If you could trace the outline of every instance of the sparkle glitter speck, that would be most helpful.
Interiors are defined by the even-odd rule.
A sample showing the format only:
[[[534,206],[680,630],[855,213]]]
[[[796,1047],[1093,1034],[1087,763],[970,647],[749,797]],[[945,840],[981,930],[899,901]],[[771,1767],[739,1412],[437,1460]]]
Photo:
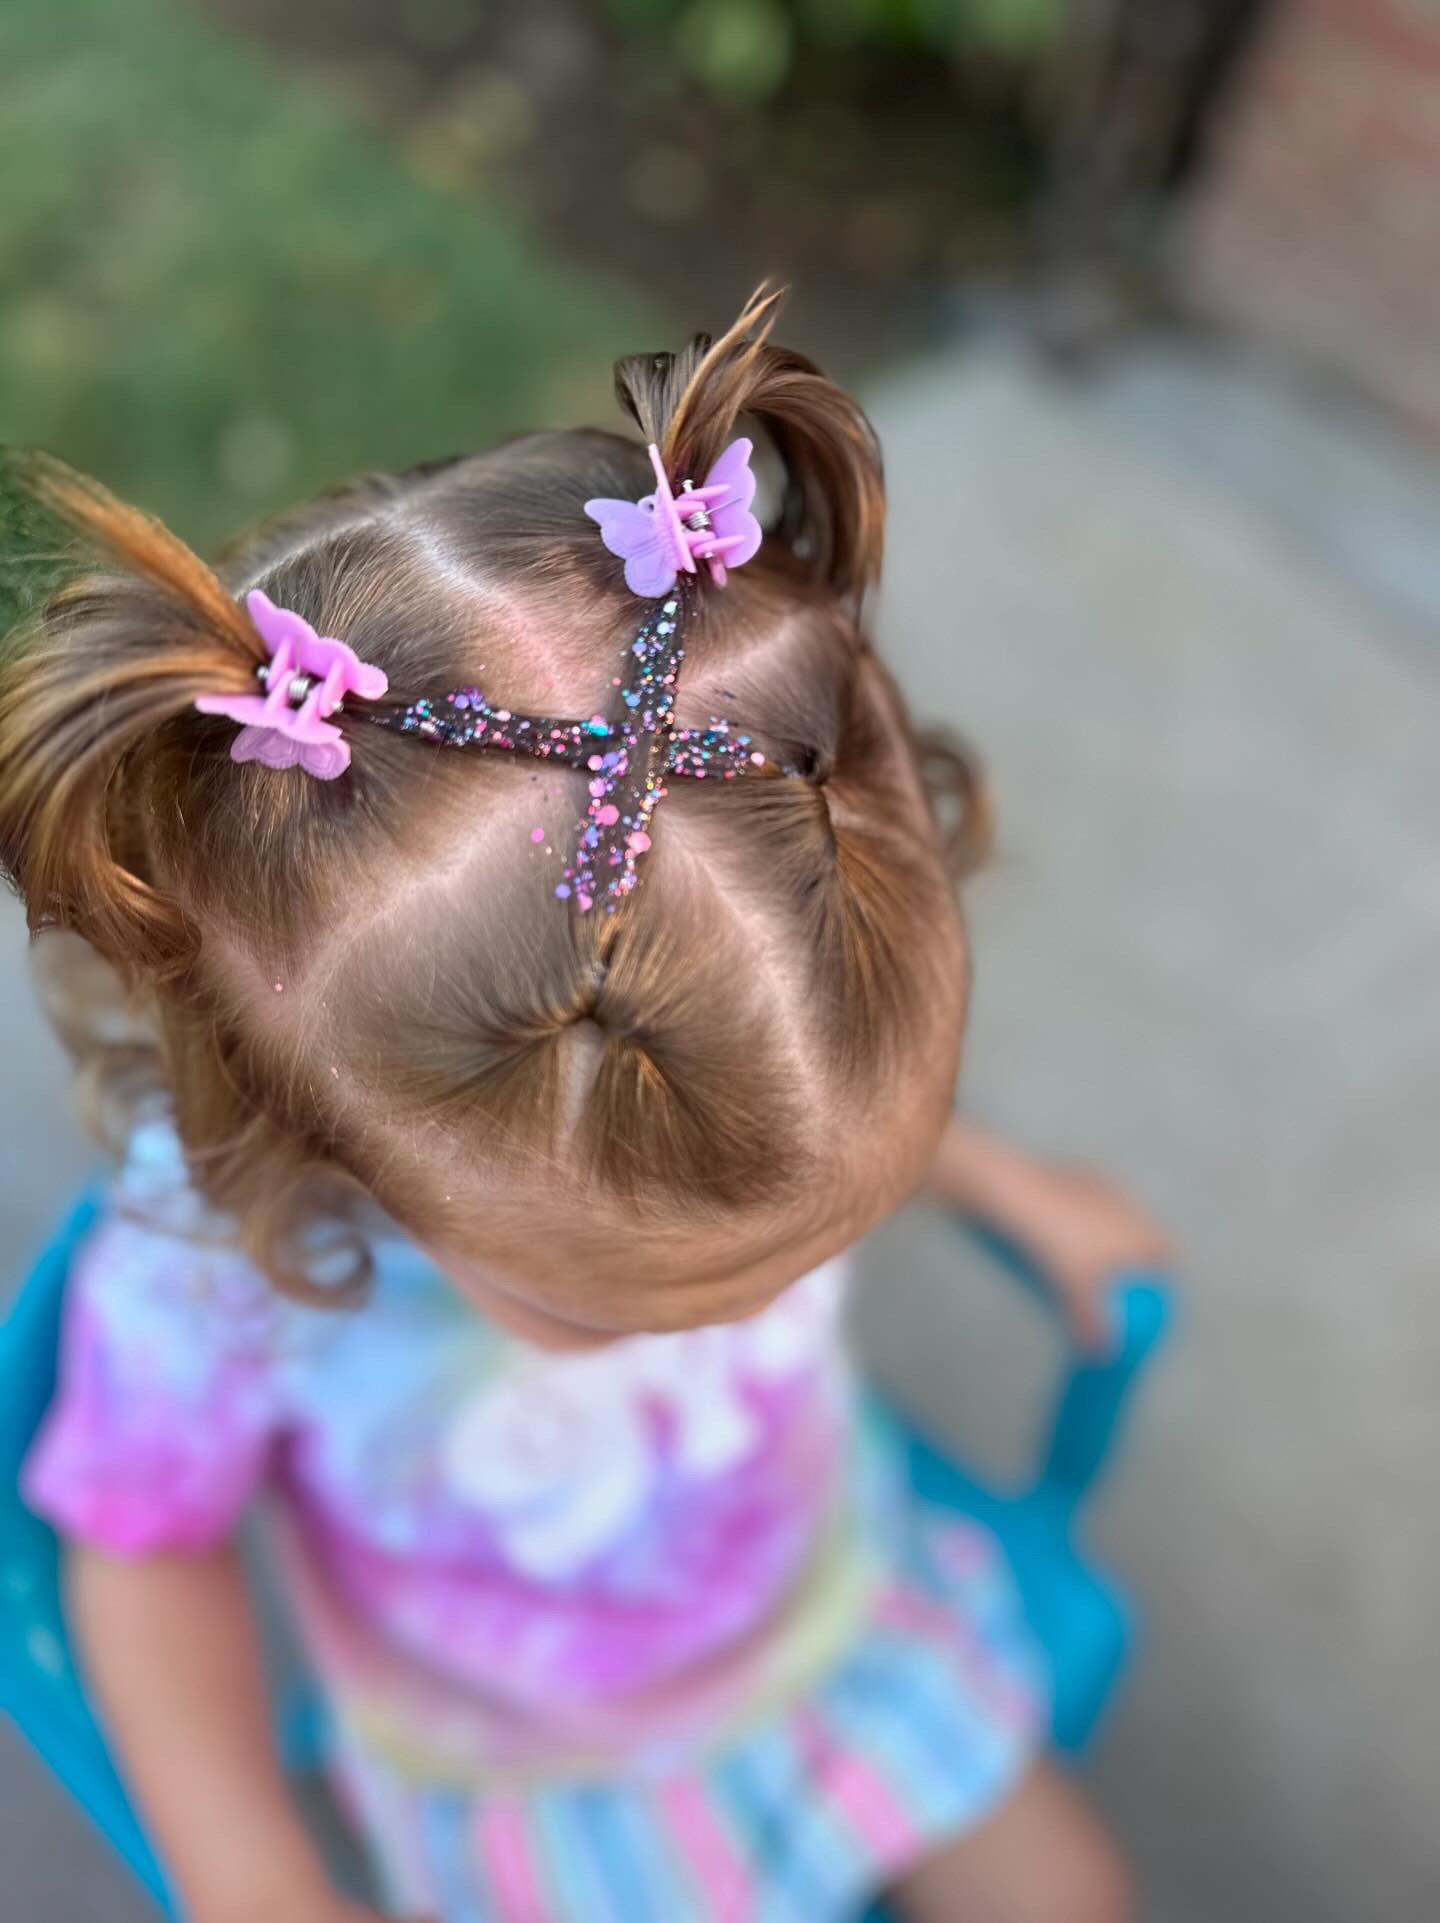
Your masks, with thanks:
[[[545,837],[545,830],[541,827],[537,826],[531,830],[530,837],[532,843],[542,843]]]

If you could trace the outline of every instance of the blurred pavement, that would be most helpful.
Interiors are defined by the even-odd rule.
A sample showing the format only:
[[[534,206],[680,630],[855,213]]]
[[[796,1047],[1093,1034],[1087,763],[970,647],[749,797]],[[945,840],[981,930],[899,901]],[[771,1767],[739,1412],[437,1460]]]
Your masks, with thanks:
[[[1297,416],[1283,395],[1267,419],[1187,365],[1135,364],[1087,388],[1067,387],[990,350],[917,367],[870,397],[891,465],[893,524],[881,633],[922,714],[959,724],[986,753],[1002,802],[1002,854],[972,896],[979,984],[964,1088],[970,1109],[1041,1150],[1096,1162],[1129,1181],[1174,1230],[1184,1252],[1187,1327],[1154,1383],[1100,1525],[1108,1550],[1147,1600],[1152,1644],[1095,1771],[1096,1793],[1143,1869],[1146,1917],[1169,1923],[1407,1923],[1440,1913],[1431,1793],[1440,1775],[1440,1694],[1428,1631],[1440,1574],[1431,1467],[1440,1457],[1437,1404],[1440,1062],[1440,759],[1439,553],[1416,537],[1440,513],[1440,482],[1403,448],[1362,473],[1341,417]],[[1018,1438],[1044,1363],[1033,1311],[984,1286],[944,1225],[915,1214],[875,1237],[865,1336],[881,1373],[959,1435]],[[53,1057],[20,983],[18,916],[0,909],[0,1049],[6,1115],[0,1229],[10,1253],[53,1218],[87,1159],[62,1120]],[[0,1852],[28,1923],[128,1922],[138,1907],[109,1899],[49,1793],[0,1743]],[[1344,491],[1374,510],[1370,537]]]
[[[1440,1129],[1440,623],[1426,619],[1440,581],[1440,476],[1412,450],[1363,445],[1348,407],[1182,361],[1122,363],[1093,390],[1062,387],[997,357],[914,371],[872,400],[891,466],[893,531],[882,631],[919,707],[962,725],[989,758],[1001,805],[1001,857],[972,896],[979,980],[963,1092],[971,1110],[1042,1150],[1092,1160],[1129,1181],[1177,1235],[1186,1283],[1186,1325],[1146,1396],[1135,1444],[1104,1518],[1106,1543],[1148,1601],[1153,1639],[1137,1687],[1100,1758],[1097,1792],[1146,1873],[1145,1917],[1177,1923],[1411,1923],[1440,1914],[1433,1794],[1440,1777],[1440,1689],[1430,1641],[1440,1562],[1433,1493],[1440,1452],[1440,1187],[1434,1176]],[[985,1400],[991,1421],[1012,1420],[1005,1376],[985,1360],[989,1294],[957,1294],[931,1229],[893,1231],[911,1245],[915,1315],[884,1318],[886,1368],[936,1409]]]

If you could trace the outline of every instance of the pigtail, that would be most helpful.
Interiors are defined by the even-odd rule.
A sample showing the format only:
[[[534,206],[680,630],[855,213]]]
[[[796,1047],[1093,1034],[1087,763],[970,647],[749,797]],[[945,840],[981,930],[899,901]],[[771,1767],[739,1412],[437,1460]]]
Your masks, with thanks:
[[[63,589],[11,643],[0,665],[0,868],[25,899],[32,928],[61,925],[78,931],[127,978],[174,965],[187,948],[184,918],[151,868],[144,827],[158,757],[185,746],[180,730],[191,721],[197,696],[249,692],[266,651],[248,616],[205,563],[159,522],[51,458],[31,453],[18,462],[18,482],[42,507],[118,563],[122,571],[82,577]]]
[[[616,364],[616,391],[621,404],[648,440],[657,443],[670,476],[701,478],[735,434],[742,415],[760,425],[784,464],[786,482],[780,517],[771,535],[788,543],[815,575],[836,593],[858,600],[879,575],[883,548],[884,500],[882,460],[874,431],[860,407],[803,355],[772,343],[769,338],[782,293],[761,286],[729,329],[718,341],[699,334],[680,353],[632,356]]]
[[[983,868],[994,850],[995,814],[993,790],[982,762],[970,745],[943,729],[924,729],[915,734],[915,752],[930,809],[939,830],[946,869],[953,883],[962,883]]]

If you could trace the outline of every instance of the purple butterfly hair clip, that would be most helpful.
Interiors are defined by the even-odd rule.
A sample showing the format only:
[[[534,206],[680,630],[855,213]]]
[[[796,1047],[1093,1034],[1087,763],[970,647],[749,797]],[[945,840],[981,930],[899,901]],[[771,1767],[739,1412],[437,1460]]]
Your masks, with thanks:
[[[647,448],[657,481],[655,491],[635,502],[600,497],[584,503],[584,512],[598,523],[604,546],[625,562],[625,582],[633,593],[649,599],[670,593],[680,573],[696,573],[699,561],[705,561],[717,586],[724,586],[728,568],[739,567],[752,558],[761,544],[762,529],[751,509],[757,483],[750,467],[752,442],[740,437],[723,450],[698,489],[687,479],[678,495],[672,489],[657,446]]]
[[[245,595],[246,607],[271,659],[256,672],[266,691],[263,695],[198,697],[194,705],[202,714],[223,716],[241,726],[229,752],[234,762],[258,761],[274,770],[297,766],[316,779],[331,780],[344,773],[351,761],[351,748],[329,717],[339,710],[348,695],[369,702],[385,696],[389,684],[383,670],[361,661],[349,646],[336,638],[321,636],[296,612],[276,606],[258,588]]]

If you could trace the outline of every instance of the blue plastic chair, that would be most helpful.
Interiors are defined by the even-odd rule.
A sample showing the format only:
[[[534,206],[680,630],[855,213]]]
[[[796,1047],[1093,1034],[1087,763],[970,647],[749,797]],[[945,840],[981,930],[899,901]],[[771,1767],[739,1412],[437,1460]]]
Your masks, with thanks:
[[[901,1413],[892,1414],[906,1447],[911,1483],[922,1500],[975,1518],[998,1539],[1008,1561],[1032,1632],[1050,1667],[1052,1743],[1065,1755],[1078,1756],[1092,1741],[1127,1663],[1138,1629],[1138,1616],[1121,1588],[1087,1554],[1082,1534],[1084,1504],[1120,1440],[1133,1389],[1144,1366],[1168,1333],[1173,1315],[1173,1291],[1163,1275],[1137,1272],[1117,1277],[1108,1295],[1108,1345],[1092,1356],[1067,1343],[1060,1372],[1030,1469],[1013,1484],[982,1479],[951,1458]],[[1050,1287],[1013,1243],[987,1229],[973,1226],[971,1231],[1005,1271],[1049,1304]]]
[[[1011,1564],[1029,1622],[1051,1668],[1054,1741],[1072,1755],[1090,1741],[1124,1668],[1135,1634],[1135,1615],[1121,1591],[1086,1557],[1079,1532],[1082,1503],[1115,1446],[1131,1387],[1169,1325],[1169,1292],[1162,1277],[1131,1276],[1117,1281],[1113,1293],[1114,1346],[1102,1360],[1088,1360],[1068,1352],[1033,1471],[1012,1489],[988,1485],[949,1458],[895,1409],[880,1402],[880,1419],[893,1425],[905,1450],[914,1485],[920,1496],[942,1508],[972,1515],[994,1533]],[[63,1291],[73,1252],[95,1216],[94,1202],[81,1202],[30,1274],[0,1332],[0,1707],[168,1913],[174,1914],[159,1865],[121,1784],[75,1668],[62,1609],[58,1545],[52,1531],[23,1506],[17,1488],[19,1467],[53,1393]],[[291,1701],[281,1706],[282,1751],[296,1764],[317,1761],[313,1704]],[[1003,1265],[1038,1292],[1045,1287],[1014,1248],[983,1230],[979,1239]]]

